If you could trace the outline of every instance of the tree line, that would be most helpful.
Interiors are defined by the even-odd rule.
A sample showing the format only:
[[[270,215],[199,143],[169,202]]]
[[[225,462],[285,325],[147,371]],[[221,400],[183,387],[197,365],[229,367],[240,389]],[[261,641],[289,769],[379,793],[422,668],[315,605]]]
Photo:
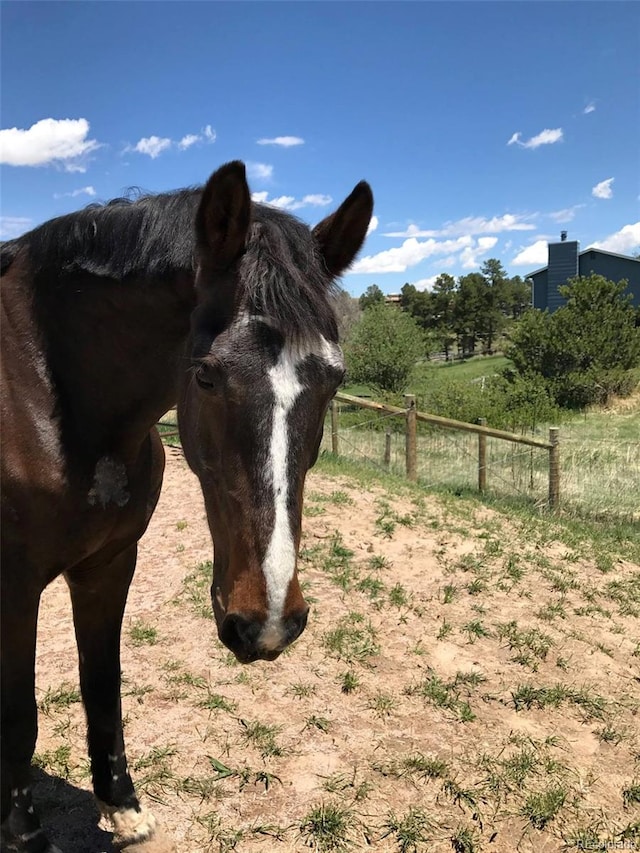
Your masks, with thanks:
[[[432,348],[444,352],[447,360],[455,347],[462,356],[468,356],[479,350],[484,353],[492,353],[500,336],[531,306],[531,286],[519,276],[509,277],[498,259],[488,259],[478,271],[456,278],[445,273],[438,276],[431,291],[417,289],[413,284],[407,283],[401,288],[400,307],[412,317],[423,331]],[[358,301],[362,310],[386,300],[379,286],[372,284]]]
[[[493,352],[498,342],[501,350],[510,360],[509,366],[483,384],[485,412],[491,399],[493,410],[519,424],[530,424],[561,409],[580,409],[591,404],[605,403],[612,395],[626,396],[637,386],[640,372],[640,307],[634,308],[625,280],[617,283],[598,275],[572,278],[560,291],[567,303],[552,314],[529,307],[529,287],[518,277],[508,278],[498,260],[490,259],[479,272],[460,277],[457,281],[447,274],[440,275],[431,292],[421,291],[409,283],[402,288],[399,307],[386,304],[383,292],[374,284],[356,301],[345,295],[339,306],[349,381],[399,395],[406,388],[418,365],[437,349],[449,355],[455,345],[461,355],[472,355],[480,344],[482,353]],[[460,406],[460,387],[456,387],[443,407]],[[458,417],[472,419],[466,411],[471,401],[465,399]],[[453,416],[452,412],[443,410],[436,413]]]

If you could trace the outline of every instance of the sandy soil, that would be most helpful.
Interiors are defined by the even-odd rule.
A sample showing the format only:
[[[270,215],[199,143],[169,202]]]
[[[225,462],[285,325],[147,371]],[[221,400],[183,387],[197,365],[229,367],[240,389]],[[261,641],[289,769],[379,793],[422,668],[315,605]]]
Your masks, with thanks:
[[[429,495],[386,495],[379,485],[366,490],[342,478],[309,475],[300,577],[313,604],[308,629],[292,650],[275,662],[240,667],[221,646],[207,612],[206,576],[194,568],[212,557],[200,490],[178,450],[170,448],[160,504],[141,544],[137,573],[130,593],[123,635],[123,702],[129,761],[142,796],[182,851],[239,851],[370,850],[553,851],[570,848],[571,833],[598,825],[599,838],[634,821],[633,802],[623,802],[621,791],[638,777],[638,657],[632,653],[640,635],[634,614],[576,614],[582,593],[571,587],[560,592],[549,578],[574,576],[594,588],[603,573],[577,553],[568,562],[566,545],[528,541],[509,520],[483,507],[459,508]],[[67,590],[60,580],[47,589],[42,601],[37,667],[38,699],[49,707],[40,715],[38,803],[49,833],[66,853],[111,850],[109,834],[97,828],[87,772],[81,704],[55,691],[77,685],[76,656]],[[511,694],[520,684],[549,685],[561,683],[602,695],[608,704],[605,717],[592,716],[579,702],[517,709]],[[523,666],[495,626],[513,620],[523,629],[534,627],[551,637],[552,649]],[[526,799],[553,786],[562,786],[566,793],[563,809],[539,828],[526,817]],[[314,807],[342,809],[344,847],[331,846],[328,825],[314,824]],[[527,746],[537,756],[518,782],[499,782],[509,756],[525,754]],[[439,705],[425,696],[424,684],[435,677],[450,688],[451,702]],[[567,616],[547,622],[533,616],[542,605],[561,602]],[[410,771],[414,756],[445,762],[435,775]],[[342,625],[350,638],[340,652],[329,644],[328,633]],[[505,559],[510,554],[524,566],[524,578],[517,582]],[[616,577],[627,578],[638,568],[617,560]],[[351,692],[343,690],[345,672],[358,680]],[[597,734],[608,724],[622,739]],[[466,831],[474,846],[454,846]],[[442,593],[447,584],[457,586],[451,601]],[[474,621],[486,626],[487,636],[468,627]],[[419,833],[409,835],[412,814]],[[465,721],[464,702],[474,713]]]

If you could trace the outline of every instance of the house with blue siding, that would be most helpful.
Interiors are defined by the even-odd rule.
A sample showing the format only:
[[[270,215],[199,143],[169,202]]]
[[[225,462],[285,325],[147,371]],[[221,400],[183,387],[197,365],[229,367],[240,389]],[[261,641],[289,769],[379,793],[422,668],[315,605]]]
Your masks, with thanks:
[[[580,252],[578,241],[566,241],[567,232],[562,232],[560,242],[548,243],[548,265],[531,273],[526,277],[533,282],[532,305],[541,310],[547,309],[552,313],[567,301],[559,293],[559,288],[567,283],[568,279],[577,276],[601,275],[610,280],[617,282],[624,279],[628,282],[627,292],[633,296],[632,304],[636,308],[640,308],[640,259],[593,248]]]

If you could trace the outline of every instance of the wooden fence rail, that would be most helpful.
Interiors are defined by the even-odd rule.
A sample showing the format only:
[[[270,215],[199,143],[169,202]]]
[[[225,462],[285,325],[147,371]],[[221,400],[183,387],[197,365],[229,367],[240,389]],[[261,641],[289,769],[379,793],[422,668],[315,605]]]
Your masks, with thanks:
[[[331,447],[334,454],[339,455],[339,404],[341,403],[378,412],[384,414],[402,416],[405,420],[405,464],[407,479],[417,481],[417,422],[425,422],[441,428],[470,432],[478,435],[478,489],[485,492],[487,479],[486,441],[488,437],[547,450],[549,455],[549,477],[548,504],[550,508],[557,508],[560,497],[560,481],[559,428],[550,428],[548,441],[492,428],[486,426],[483,418],[479,424],[473,424],[417,411],[415,395],[406,395],[404,399],[405,407],[398,407],[361,398],[339,392],[334,397],[331,404]],[[388,429],[385,434],[384,465],[389,467],[391,454],[391,434]],[[168,422],[159,422],[164,427],[176,427],[175,420]],[[163,437],[178,436],[176,429],[162,435]]]
[[[342,403],[390,415],[402,416],[405,420],[405,463],[407,479],[417,480],[417,421],[424,422],[441,428],[474,433],[478,435],[478,486],[480,491],[485,491],[487,478],[486,441],[488,437],[517,444],[530,446],[546,450],[549,455],[549,479],[548,504],[550,508],[556,508],[559,504],[560,484],[559,429],[554,427],[550,429],[548,441],[486,426],[483,418],[479,424],[473,424],[417,411],[415,395],[406,395],[404,399],[404,408],[381,403],[338,392],[331,403],[331,442],[333,454],[339,454],[339,404]],[[385,466],[390,458],[390,439],[388,431],[385,438]]]

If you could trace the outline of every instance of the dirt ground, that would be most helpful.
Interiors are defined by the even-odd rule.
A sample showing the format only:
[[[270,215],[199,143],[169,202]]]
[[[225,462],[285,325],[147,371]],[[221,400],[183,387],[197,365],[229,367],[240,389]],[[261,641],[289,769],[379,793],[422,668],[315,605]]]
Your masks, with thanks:
[[[299,575],[312,608],[308,628],[294,647],[275,662],[238,666],[219,642],[208,609],[207,562],[212,550],[198,484],[177,449],[167,448],[167,469],[160,503],[141,545],[137,572],[130,592],[123,633],[123,707],[129,764],[143,799],[183,852],[345,850],[408,851],[557,851],[616,840],[638,850],[640,755],[638,732],[640,629],[630,593],[639,567],[616,556],[612,565],[586,546],[557,541],[547,532],[476,504],[409,492],[388,494],[381,484],[362,485],[342,476],[309,474]],[[38,802],[45,825],[64,853],[110,851],[110,834],[97,828],[87,769],[82,708],[78,701],[76,653],[66,586],[60,580],[45,591],[41,607],[37,668],[40,714]]]

